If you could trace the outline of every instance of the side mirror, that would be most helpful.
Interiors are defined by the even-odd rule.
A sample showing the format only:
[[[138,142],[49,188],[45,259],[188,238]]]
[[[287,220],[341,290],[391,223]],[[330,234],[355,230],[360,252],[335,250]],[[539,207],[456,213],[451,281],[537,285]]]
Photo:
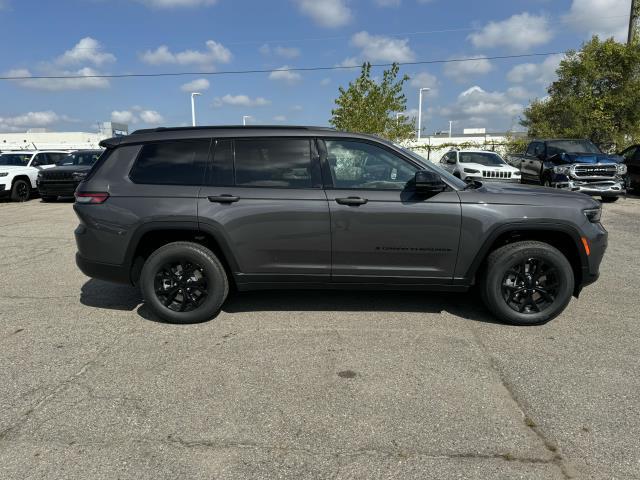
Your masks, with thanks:
[[[40,162],[36,160],[35,160],[31,162],[31,166],[34,167],[40,167]]]
[[[438,193],[444,191],[447,186],[436,173],[428,170],[420,170],[415,173],[414,180],[415,191],[423,193]]]

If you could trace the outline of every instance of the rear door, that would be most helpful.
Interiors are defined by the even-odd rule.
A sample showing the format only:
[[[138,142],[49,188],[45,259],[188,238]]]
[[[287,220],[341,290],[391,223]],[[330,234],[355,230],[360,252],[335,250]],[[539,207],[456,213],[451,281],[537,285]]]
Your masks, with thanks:
[[[320,143],[327,197],[331,214],[332,246],[332,283],[419,284],[449,284],[453,277],[460,233],[461,209],[458,195],[454,190],[426,197],[407,189],[407,183],[421,167],[408,160],[393,150],[376,142],[327,137]]]
[[[544,153],[544,143],[540,142],[532,142],[529,146],[521,165],[521,172],[523,180],[532,183],[539,183],[540,177],[540,172],[542,165],[542,161],[537,157],[542,153]]]
[[[286,138],[260,138],[216,139],[212,166],[206,185],[201,189],[198,202],[199,228],[216,236],[227,252],[237,283],[292,282],[326,283],[330,280],[331,247],[329,209],[323,189],[315,139],[302,137]]]

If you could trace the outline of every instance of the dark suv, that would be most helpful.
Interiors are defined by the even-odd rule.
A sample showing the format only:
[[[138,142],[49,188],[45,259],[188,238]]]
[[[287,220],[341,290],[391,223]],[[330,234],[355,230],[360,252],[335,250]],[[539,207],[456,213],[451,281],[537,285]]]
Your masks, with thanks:
[[[414,153],[375,137],[310,127],[198,127],[143,130],[102,142],[107,150],[77,190],[74,208],[81,222],[75,233],[78,247],[77,264],[90,277],[140,285],[146,304],[162,319],[180,324],[210,320],[220,309],[232,285],[239,290],[286,288],[359,288],[454,291],[464,292],[477,283],[487,306],[498,319],[515,324],[539,324],[558,316],[582,287],[595,281],[607,243],[607,231],[600,225],[600,204],[588,196],[560,190],[514,184],[467,184]]]

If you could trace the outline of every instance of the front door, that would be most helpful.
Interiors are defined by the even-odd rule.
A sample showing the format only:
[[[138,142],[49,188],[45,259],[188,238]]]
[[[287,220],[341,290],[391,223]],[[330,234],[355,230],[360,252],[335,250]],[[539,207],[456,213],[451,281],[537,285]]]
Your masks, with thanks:
[[[238,283],[289,282],[326,283],[330,280],[331,252],[329,209],[323,189],[315,140],[308,138],[269,138],[217,139],[215,147],[211,173],[205,186],[201,189],[198,202],[199,227],[219,238],[231,260],[233,273]]]
[[[447,284],[452,281],[459,241],[461,217],[460,202],[456,191],[447,191],[428,197],[418,194],[406,186],[420,168],[393,150],[374,142],[328,138],[320,143],[327,197],[331,214],[332,264],[332,283],[348,282],[388,284]]]

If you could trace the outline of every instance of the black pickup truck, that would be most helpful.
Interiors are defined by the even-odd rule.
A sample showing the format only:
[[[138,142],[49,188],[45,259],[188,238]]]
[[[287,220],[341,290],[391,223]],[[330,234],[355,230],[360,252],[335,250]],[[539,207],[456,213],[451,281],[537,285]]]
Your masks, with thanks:
[[[605,154],[589,140],[577,139],[558,139],[556,140],[534,140],[529,144],[525,154],[521,155],[512,155],[507,158],[508,163],[521,170],[521,183],[532,183],[574,191],[582,192],[589,195],[601,197],[603,201],[615,201],[621,195],[625,194],[625,176],[627,169],[622,156]]]

